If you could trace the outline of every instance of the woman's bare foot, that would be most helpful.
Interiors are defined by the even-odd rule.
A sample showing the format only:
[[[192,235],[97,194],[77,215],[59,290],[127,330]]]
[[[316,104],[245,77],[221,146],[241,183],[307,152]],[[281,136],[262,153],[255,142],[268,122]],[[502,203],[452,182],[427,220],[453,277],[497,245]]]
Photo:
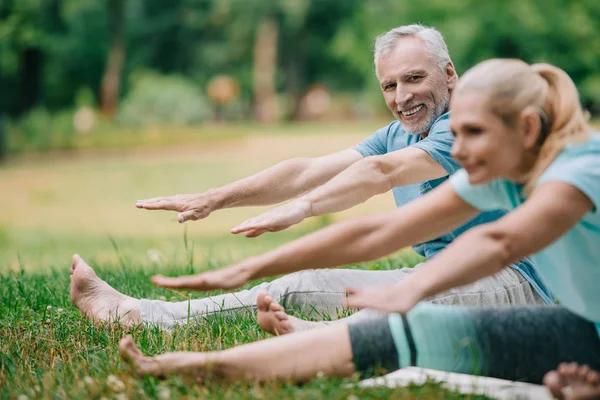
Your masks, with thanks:
[[[600,399],[600,374],[592,370],[587,366],[581,366],[576,363],[561,363],[556,371],[552,371],[546,374],[544,378],[544,385],[548,387],[553,395],[557,398],[563,400],[591,400]]]
[[[96,322],[107,322],[118,321],[122,326],[127,327],[133,326],[141,323],[140,314],[140,301],[120,293],[98,277],[92,268],[84,262],[82,258],[77,254],[73,256],[72,263],[70,270],[71,278],[70,291],[71,299],[75,306],[83,312],[87,317]]]
[[[179,374],[185,377],[193,377],[199,385],[203,379],[208,379],[223,380],[223,375],[216,373],[214,359],[216,359],[215,353],[187,352],[172,352],[146,358],[135,344],[131,335],[122,338],[119,344],[119,349],[122,359],[128,363],[135,374],[141,377],[148,376],[163,378],[171,374]]]
[[[294,332],[307,330],[317,328],[326,327],[327,324],[320,322],[305,321],[287,314],[282,306],[272,299],[266,292],[261,292],[257,298],[257,318],[259,326],[265,331],[275,335],[282,335]]]
[[[129,335],[120,340],[119,345],[119,349],[122,359],[131,365],[138,376],[143,376],[148,375],[158,377],[163,375],[163,373],[158,362],[152,357],[145,357],[143,354],[135,344],[131,335]]]

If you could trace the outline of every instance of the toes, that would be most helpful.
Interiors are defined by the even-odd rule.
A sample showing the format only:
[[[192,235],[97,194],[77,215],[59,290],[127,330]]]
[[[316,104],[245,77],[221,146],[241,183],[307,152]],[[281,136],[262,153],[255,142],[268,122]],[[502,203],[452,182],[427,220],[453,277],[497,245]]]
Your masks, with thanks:
[[[600,374],[597,372],[593,370],[592,370],[588,372],[586,378],[589,383],[596,385],[600,384]]]
[[[592,371],[591,370],[590,367],[586,365],[582,365],[576,369],[575,374],[579,376],[582,379],[587,379],[587,374]]]
[[[280,321],[284,321],[288,320],[288,316],[285,312],[279,311],[275,312],[274,313],[275,317]]]
[[[274,301],[271,298],[271,302],[269,305],[269,310],[273,312],[283,312],[284,310],[282,306],[278,303]]]
[[[257,309],[264,312],[268,311],[269,307],[269,303],[267,302],[267,298],[269,298],[268,294],[266,292],[262,292],[258,294],[256,302],[257,304]]]
[[[72,257],[72,263],[70,269],[70,273],[73,274],[78,263],[79,263],[80,257],[78,254],[74,254]]]
[[[566,377],[570,377],[574,375],[576,373],[578,366],[576,363],[570,362],[572,363],[561,363],[558,368],[558,372],[562,375]]]
[[[562,387],[564,386],[562,378],[560,374],[556,371],[550,371],[545,375],[543,379],[543,383],[550,391],[555,398],[559,399],[563,399]]]
[[[128,335],[122,339],[119,343],[119,348],[122,358],[128,361],[136,361],[136,359],[144,356],[135,344],[131,335]]]

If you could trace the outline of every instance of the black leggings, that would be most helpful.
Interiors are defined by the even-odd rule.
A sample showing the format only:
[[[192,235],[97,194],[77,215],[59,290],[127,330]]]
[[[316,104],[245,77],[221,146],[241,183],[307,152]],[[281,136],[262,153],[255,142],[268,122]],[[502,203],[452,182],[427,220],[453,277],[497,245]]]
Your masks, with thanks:
[[[574,314],[560,306],[536,306],[491,308],[444,306],[421,303],[404,317],[396,314],[349,326],[355,369],[367,377],[377,372],[378,367],[391,371],[408,366],[416,366],[446,371],[488,376],[511,380],[540,383],[545,373],[557,367],[559,363],[574,361],[600,371],[600,339],[594,324]]]

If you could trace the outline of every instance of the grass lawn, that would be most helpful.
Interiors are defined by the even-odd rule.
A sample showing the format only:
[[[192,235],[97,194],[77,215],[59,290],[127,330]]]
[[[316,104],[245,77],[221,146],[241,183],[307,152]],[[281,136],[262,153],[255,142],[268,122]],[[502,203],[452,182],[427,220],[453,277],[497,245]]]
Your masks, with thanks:
[[[146,326],[127,330],[112,325],[97,327],[90,324],[70,302],[68,290],[70,257],[75,252],[80,253],[110,285],[130,296],[174,300],[198,297],[203,294],[159,289],[150,284],[149,277],[158,272],[170,275],[186,274],[220,266],[273,248],[319,227],[343,218],[394,209],[391,196],[381,196],[339,215],[314,219],[288,231],[252,239],[228,235],[228,229],[263,210],[258,208],[222,210],[203,221],[180,225],[175,222],[175,214],[135,210],[133,205],[137,199],[184,192],[197,192],[240,178],[283,159],[300,155],[313,156],[348,147],[365,137],[365,131],[349,126],[334,132],[292,130],[221,141],[214,139],[166,149],[148,148],[141,150],[80,152],[68,155],[54,155],[14,160],[0,168],[0,398],[118,398],[208,398],[221,399],[254,398],[343,399],[366,398],[417,398],[437,399],[470,398],[445,391],[435,384],[403,389],[356,388],[357,379],[316,379],[307,385],[271,384],[261,386],[253,384],[226,385],[207,381],[202,387],[177,376],[164,381],[131,377],[118,355],[117,342],[128,332],[147,355],[177,350],[213,351],[266,338],[250,312],[236,317],[216,317],[182,326],[169,334]],[[355,267],[359,268],[385,269],[414,264],[419,260],[409,251],[402,251],[385,260]]]

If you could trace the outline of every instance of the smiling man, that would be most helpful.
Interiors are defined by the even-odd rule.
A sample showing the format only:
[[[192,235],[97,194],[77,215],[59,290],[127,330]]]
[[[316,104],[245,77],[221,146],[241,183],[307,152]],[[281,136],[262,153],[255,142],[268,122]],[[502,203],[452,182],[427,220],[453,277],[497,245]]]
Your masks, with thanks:
[[[438,30],[418,25],[398,27],[377,38],[374,57],[376,72],[386,104],[396,119],[353,148],[315,159],[298,158],[286,161],[242,180],[200,194],[180,195],[140,201],[137,206],[144,209],[177,211],[179,222],[202,219],[217,209],[239,206],[273,204],[302,195],[293,201],[243,223],[231,231],[251,237],[270,231],[282,230],[308,217],[340,211],[362,202],[375,195],[391,190],[398,206],[418,198],[444,182],[459,167],[450,154],[453,138],[449,128],[448,104],[458,78],[444,41]],[[293,306],[307,313],[329,314],[334,319],[344,302],[346,287],[361,288],[400,281],[414,270],[407,268],[385,271],[338,270],[333,269],[311,270],[291,274],[245,291],[177,303],[127,297],[109,286],[79,257],[75,255],[71,268],[71,297],[76,306],[94,320],[120,319],[121,324],[153,323],[166,327],[187,322],[190,318],[224,311],[233,312],[256,306],[258,293],[267,292],[269,296],[261,295],[258,306],[262,327],[274,333],[283,333],[315,325],[287,318],[273,298],[288,307]],[[529,260],[524,260],[474,284],[447,292],[431,300],[437,303],[471,305],[551,304],[551,298],[535,274]],[[155,277],[154,283],[163,287],[207,290],[236,288],[254,278],[304,269],[301,258],[277,256],[293,250],[293,243],[266,255],[252,258],[231,267],[194,276],[173,278]],[[413,247],[415,251],[426,258],[431,258],[469,227],[501,218],[505,211],[485,212],[461,228]],[[370,317],[368,309],[341,321],[348,323]],[[321,261],[326,264],[327,254],[321,254]]]

